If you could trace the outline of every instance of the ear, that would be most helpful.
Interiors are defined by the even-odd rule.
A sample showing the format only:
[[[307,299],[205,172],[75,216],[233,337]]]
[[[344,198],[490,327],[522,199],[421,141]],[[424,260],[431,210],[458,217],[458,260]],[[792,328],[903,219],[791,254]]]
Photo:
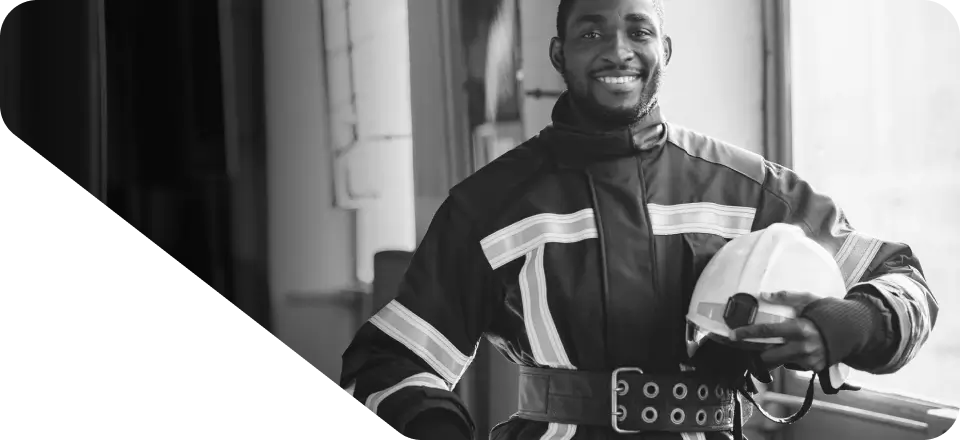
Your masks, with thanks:
[[[553,37],[550,42],[549,55],[552,65],[557,72],[562,75],[564,71],[565,59],[564,61],[563,45],[562,41],[557,37]]]
[[[663,42],[664,46],[665,60],[665,65],[669,65],[670,61],[672,57],[672,39],[668,36],[664,36]]]

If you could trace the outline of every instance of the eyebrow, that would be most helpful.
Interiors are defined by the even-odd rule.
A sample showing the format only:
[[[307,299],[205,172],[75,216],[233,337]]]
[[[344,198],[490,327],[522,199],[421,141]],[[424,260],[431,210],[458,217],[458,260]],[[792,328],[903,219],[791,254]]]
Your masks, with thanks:
[[[607,21],[603,15],[595,14],[587,14],[577,17],[573,23],[574,25],[589,24],[601,24]],[[645,13],[630,13],[624,19],[629,22],[652,23],[656,22],[651,16]]]

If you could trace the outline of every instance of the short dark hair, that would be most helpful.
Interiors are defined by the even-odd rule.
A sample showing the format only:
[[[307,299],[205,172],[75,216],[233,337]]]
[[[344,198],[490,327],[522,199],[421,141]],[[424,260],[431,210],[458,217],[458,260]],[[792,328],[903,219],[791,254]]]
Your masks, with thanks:
[[[562,41],[566,39],[566,24],[573,6],[577,0],[561,0],[559,6],[556,20],[557,34],[558,38]],[[664,22],[664,13],[663,0],[653,0],[656,13],[662,29]]]

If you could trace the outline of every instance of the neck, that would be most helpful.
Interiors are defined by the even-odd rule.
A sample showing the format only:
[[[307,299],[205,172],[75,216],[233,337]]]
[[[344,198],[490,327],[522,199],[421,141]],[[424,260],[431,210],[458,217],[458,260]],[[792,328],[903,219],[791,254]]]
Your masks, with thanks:
[[[596,133],[601,133],[629,131],[636,131],[661,122],[658,103],[655,99],[633,120],[626,122],[609,119],[583,108],[571,97],[566,96],[569,110],[565,123],[580,131]]]

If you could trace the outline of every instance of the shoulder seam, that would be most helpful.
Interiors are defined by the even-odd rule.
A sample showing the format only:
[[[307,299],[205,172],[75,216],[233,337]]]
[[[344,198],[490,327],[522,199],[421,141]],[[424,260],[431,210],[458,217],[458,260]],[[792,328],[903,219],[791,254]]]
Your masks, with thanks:
[[[757,185],[764,191],[783,203],[787,208],[789,213],[793,214],[795,210],[791,203],[782,196],[764,184],[766,182],[759,182],[745,173],[725,164],[712,161],[702,157],[694,155],[671,139],[668,139],[667,144],[682,151],[686,155],[691,158],[725,168],[742,176]],[[807,222],[805,218],[800,218],[801,222],[812,235],[815,231]],[[770,161],[760,156],[764,167]],[[763,173],[768,176],[770,173]]]

